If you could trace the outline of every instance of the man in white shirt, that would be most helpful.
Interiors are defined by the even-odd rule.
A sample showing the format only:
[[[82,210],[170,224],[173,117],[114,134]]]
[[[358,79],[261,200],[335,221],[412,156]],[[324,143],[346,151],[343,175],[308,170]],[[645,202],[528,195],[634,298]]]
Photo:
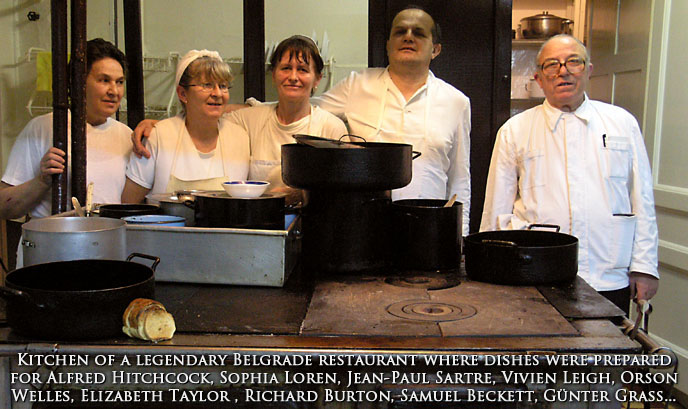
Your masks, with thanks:
[[[392,192],[393,199],[416,198],[448,199],[455,193],[458,201],[463,203],[463,235],[468,234],[470,206],[470,103],[468,98],[457,89],[433,75],[429,68],[432,60],[440,54],[441,50],[439,27],[430,15],[421,9],[412,6],[398,13],[393,20],[389,38],[386,45],[389,62],[388,68],[372,68],[353,73],[319,98],[319,106],[348,121],[350,133],[364,138],[370,142],[410,143],[414,150],[421,152],[421,156],[413,161],[413,177],[410,185]]]
[[[129,138],[131,131],[129,127],[111,118],[119,107],[124,91],[126,60],[124,54],[112,44],[99,38],[87,42],[86,112],[87,160],[87,182],[94,182],[94,203],[119,203],[125,179],[126,166],[131,149]],[[12,149],[0,188],[0,217],[7,219],[22,217],[28,213],[33,217],[45,217],[51,214],[51,191],[52,175],[62,173],[65,167],[65,152],[53,146],[52,113],[32,119],[20,134]]]
[[[624,109],[587,98],[585,91],[592,69],[589,56],[583,44],[570,35],[559,35],[548,40],[538,53],[536,79],[547,97],[544,103],[511,118],[499,130],[490,165],[481,230],[521,229],[532,223],[559,224],[562,232],[572,234],[579,239],[578,274],[594,288],[628,313],[630,298],[650,300],[658,289],[657,254],[658,237],[654,206],[651,172],[641,133],[635,118]]]

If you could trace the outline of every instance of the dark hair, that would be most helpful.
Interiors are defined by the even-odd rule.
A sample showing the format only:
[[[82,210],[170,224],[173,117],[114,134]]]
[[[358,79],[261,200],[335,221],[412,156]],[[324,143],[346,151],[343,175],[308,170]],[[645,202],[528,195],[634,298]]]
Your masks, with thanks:
[[[442,39],[441,36],[441,30],[440,26],[432,16],[429,12],[428,12],[422,7],[418,5],[412,4],[407,5],[394,16],[394,18],[403,11],[408,10],[420,10],[426,13],[432,19],[433,23],[433,27],[431,28],[432,40],[433,44],[440,44]]]
[[[280,42],[270,59],[270,69],[274,70],[284,54],[288,52],[289,54],[289,59],[301,57],[304,63],[309,64],[312,58],[317,75],[321,75],[324,65],[324,63],[317,47],[314,41],[308,37],[301,35],[294,35]]]
[[[87,42],[86,53],[86,63],[87,65],[86,70],[87,74],[89,73],[93,64],[98,61],[105,58],[111,58],[117,61],[121,66],[125,75],[127,71],[127,63],[125,55],[116,47],[111,43],[101,38],[95,38]]]

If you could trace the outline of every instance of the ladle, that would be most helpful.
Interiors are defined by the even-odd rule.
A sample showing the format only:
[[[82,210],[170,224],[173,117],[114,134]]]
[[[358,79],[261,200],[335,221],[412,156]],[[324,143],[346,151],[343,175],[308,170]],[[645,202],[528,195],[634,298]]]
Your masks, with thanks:
[[[456,200],[457,196],[457,194],[453,194],[451,197],[443,207],[452,207]]]

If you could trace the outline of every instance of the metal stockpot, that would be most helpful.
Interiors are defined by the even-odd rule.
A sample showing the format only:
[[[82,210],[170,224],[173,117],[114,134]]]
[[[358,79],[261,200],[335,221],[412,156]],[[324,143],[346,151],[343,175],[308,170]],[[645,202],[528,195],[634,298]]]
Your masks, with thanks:
[[[194,226],[195,224],[194,196],[191,194],[184,195],[180,194],[172,194],[166,193],[164,194],[156,194],[151,196],[151,199],[158,202],[162,213],[168,215],[184,217],[186,221],[185,226]]]
[[[396,267],[402,269],[434,270],[459,268],[461,256],[462,222],[462,203],[456,202],[450,207],[444,207],[446,200],[442,199],[405,199],[392,202],[390,209],[390,236],[389,240],[392,244],[391,263]]]
[[[542,11],[544,13],[524,18],[520,20],[520,28],[522,37],[526,39],[532,39],[547,38],[559,34],[571,34],[573,21],[571,20],[562,18],[554,15],[550,15],[547,11]]]
[[[126,224],[123,220],[117,219],[94,217],[47,217],[49,218],[34,219],[22,225],[22,234],[23,258],[25,266],[48,262],[84,259],[99,259],[124,260],[126,256]]]

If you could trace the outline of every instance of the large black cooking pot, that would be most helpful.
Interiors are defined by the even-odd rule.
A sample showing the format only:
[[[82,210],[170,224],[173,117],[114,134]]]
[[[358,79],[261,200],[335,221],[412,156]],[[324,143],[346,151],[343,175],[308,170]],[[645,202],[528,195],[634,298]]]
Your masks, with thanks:
[[[232,197],[223,191],[209,191],[192,194],[195,198],[195,221],[197,227],[241,228],[252,229],[283,230],[285,221],[285,196],[276,194],[265,194],[256,198],[242,198]]]
[[[393,202],[390,208],[390,236],[389,240],[392,244],[391,255],[391,262],[396,268],[407,270],[428,270],[455,269],[459,267],[461,257],[462,219],[462,203],[456,202],[450,207],[443,207],[448,201],[441,199],[406,199]]]
[[[7,320],[10,327],[27,336],[53,340],[72,340],[110,338],[122,335],[122,315],[130,302],[136,298],[154,298],[154,270],[159,262],[159,258],[133,253],[125,261],[107,260],[74,260],[39,264],[14,270],[7,275],[5,281],[7,287],[0,287],[0,295],[7,300]],[[130,261],[134,256],[155,260],[151,267]]]
[[[515,230],[489,231],[472,234],[466,237],[464,241],[465,265],[467,276],[474,280],[498,284],[519,285],[541,285],[570,282],[575,279],[577,272],[578,241],[576,237],[558,232],[559,226],[543,225],[531,225],[528,230]],[[557,232],[536,230],[531,230],[532,227],[556,227]]]
[[[310,190],[364,191],[384,191],[403,187],[410,183],[412,175],[412,146],[407,144],[368,142],[352,142],[347,144],[359,148],[313,147],[301,144],[282,144],[282,179],[288,186]]]
[[[119,218],[133,216],[152,214],[159,214],[161,211],[160,206],[156,204],[136,204],[130,203],[128,204],[103,204],[98,209],[99,215],[100,217]]]

